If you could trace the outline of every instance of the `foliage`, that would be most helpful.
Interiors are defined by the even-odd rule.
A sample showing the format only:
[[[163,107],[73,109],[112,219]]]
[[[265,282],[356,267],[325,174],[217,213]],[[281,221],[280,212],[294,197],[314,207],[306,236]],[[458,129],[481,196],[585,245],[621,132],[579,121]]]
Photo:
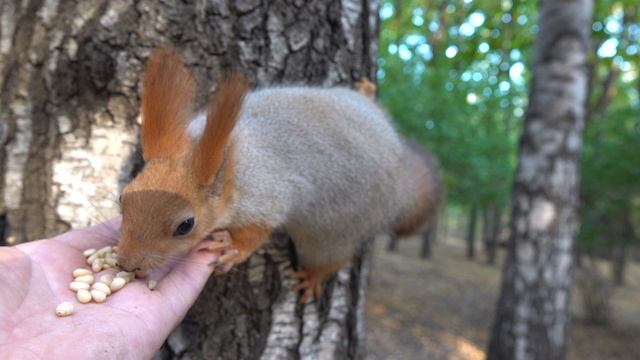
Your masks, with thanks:
[[[502,206],[507,205],[515,166],[516,143],[526,103],[524,59],[528,57],[535,32],[535,9],[531,6],[516,10],[507,5],[496,2],[467,2],[460,6],[444,1],[427,4],[423,1],[384,2],[382,9],[381,53],[379,78],[382,101],[394,116],[402,132],[425,145],[436,154],[442,165],[448,190],[448,201],[461,205],[493,203]]]
[[[449,203],[465,207],[474,204],[482,206],[494,204],[505,209],[509,203],[516,162],[517,142],[526,108],[529,68],[534,40],[537,32],[537,1],[442,0],[383,1],[380,13],[382,21],[380,41],[379,77],[380,97],[405,135],[423,144],[436,154],[443,168]],[[589,89],[588,122],[585,134],[582,164],[582,220],[583,226],[580,237],[583,247],[611,244],[611,236],[607,236],[607,222],[640,212],[637,207],[640,202],[640,170],[636,158],[640,151],[640,117],[638,99],[638,80],[640,44],[639,5],[635,0],[613,1],[596,1],[593,29],[593,53],[590,61],[591,81]]]
[[[597,1],[593,33],[592,82],[590,90],[589,116],[584,136],[584,147],[582,159],[581,220],[582,224],[578,243],[582,250],[596,251],[616,245],[625,245],[637,239],[638,219],[636,215],[640,210],[640,167],[637,160],[640,153],[640,86],[638,86],[640,66],[640,5],[633,1]]]

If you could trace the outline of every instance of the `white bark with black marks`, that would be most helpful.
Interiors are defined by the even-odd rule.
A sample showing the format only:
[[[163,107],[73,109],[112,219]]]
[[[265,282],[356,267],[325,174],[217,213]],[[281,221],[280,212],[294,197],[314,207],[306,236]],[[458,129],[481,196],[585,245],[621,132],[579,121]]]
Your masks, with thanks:
[[[140,93],[145,60],[155,47],[170,44],[177,48],[195,74],[201,89],[197,104],[202,104],[227,70],[241,70],[258,86],[282,83],[349,85],[362,77],[375,78],[379,0],[279,0],[275,1],[253,0],[229,1],[34,0],[26,2],[7,1],[0,3],[0,205],[1,224],[12,244],[47,237],[69,229],[102,221],[118,213],[118,191],[141,166],[138,141]],[[162,358],[293,358],[362,357],[363,305],[368,264],[365,250],[330,283],[320,304],[297,305],[297,294],[289,291],[292,253],[288,241],[281,239],[270,244],[225,277],[210,280],[206,290],[181,327],[170,338],[158,356]]]
[[[540,3],[539,32],[534,51],[533,70],[530,98],[519,149],[519,161],[513,197],[513,209],[508,254],[504,268],[503,279],[488,355],[488,359],[562,359],[566,356],[570,317],[569,304],[571,286],[572,250],[578,224],[579,174],[579,163],[585,114],[587,73],[587,56],[589,48],[593,4],[592,0],[547,0]]]

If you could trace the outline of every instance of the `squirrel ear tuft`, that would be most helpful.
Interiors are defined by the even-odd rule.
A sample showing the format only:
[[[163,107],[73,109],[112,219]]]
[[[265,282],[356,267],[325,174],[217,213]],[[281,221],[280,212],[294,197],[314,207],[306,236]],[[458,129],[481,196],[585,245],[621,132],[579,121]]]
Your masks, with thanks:
[[[237,73],[233,73],[225,78],[220,84],[210,103],[207,115],[206,125],[202,136],[193,149],[192,166],[194,176],[198,184],[205,186],[212,183],[224,160],[226,146],[230,138],[231,133],[238,119],[245,96],[248,90],[249,84],[245,77]]]
[[[153,52],[147,63],[142,99],[142,118],[141,137],[144,160],[148,160],[161,157],[176,157],[183,153],[188,147],[188,139],[185,131],[188,118],[190,114],[195,91],[195,83],[192,75],[185,67],[180,56],[174,49],[163,48]]]

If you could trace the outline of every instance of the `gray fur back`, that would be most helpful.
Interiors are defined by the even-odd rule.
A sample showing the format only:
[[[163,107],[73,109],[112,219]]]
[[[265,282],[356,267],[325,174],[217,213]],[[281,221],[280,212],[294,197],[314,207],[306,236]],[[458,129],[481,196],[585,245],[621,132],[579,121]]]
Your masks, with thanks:
[[[382,111],[370,100],[352,90],[340,88],[325,89],[298,87],[284,87],[259,90],[249,94],[232,137],[235,147],[234,164],[236,195],[232,203],[231,222],[235,224],[250,224],[258,220],[285,231],[292,237],[302,264],[309,266],[326,266],[328,259],[343,261],[350,257],[358,242],[389,226],[396,211],[396,178],[402,149],[401,142],[392,126]]]

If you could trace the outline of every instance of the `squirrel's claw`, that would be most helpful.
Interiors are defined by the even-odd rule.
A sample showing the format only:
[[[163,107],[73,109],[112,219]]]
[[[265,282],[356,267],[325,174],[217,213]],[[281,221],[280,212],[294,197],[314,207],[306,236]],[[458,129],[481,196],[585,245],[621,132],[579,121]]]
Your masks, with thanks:
[[[231,247],[231,236],[228,230],[218,230],[209,235],[209,237],[215,243],[205,250],[212,252],[219,252],[220,256],[210,264],[216,266],[214,273],[215,277],[226,273],[231,270],[235,262],[234,260],[239,256],[240,250]]]
[[[222,255],[209,265],[213,265],[217,268],[213,271],[215,276],[219,276],[225,274],[230,271],[235,264],[236,263],[235,259],[239,256],[239,250],[227,247],[217,251],[222,251]]]
[[[235,258],[239,255],[239,250],[230,248],[225,248],[227,249],[223,249],[223,252],[221,256],[215,260],[213,264],[217,266],[221,266],[227,264],[232,263]]]
[[[316,301],[321,297],[323,290],[323,282],[325,277],[323,273],[308,272],[302,271],[292,272],[292,277],[297,278],[302,280],[292,289],[295,291],[300,291],[303,293],[300,295],[299,302],[304,305],[312,296]]]

